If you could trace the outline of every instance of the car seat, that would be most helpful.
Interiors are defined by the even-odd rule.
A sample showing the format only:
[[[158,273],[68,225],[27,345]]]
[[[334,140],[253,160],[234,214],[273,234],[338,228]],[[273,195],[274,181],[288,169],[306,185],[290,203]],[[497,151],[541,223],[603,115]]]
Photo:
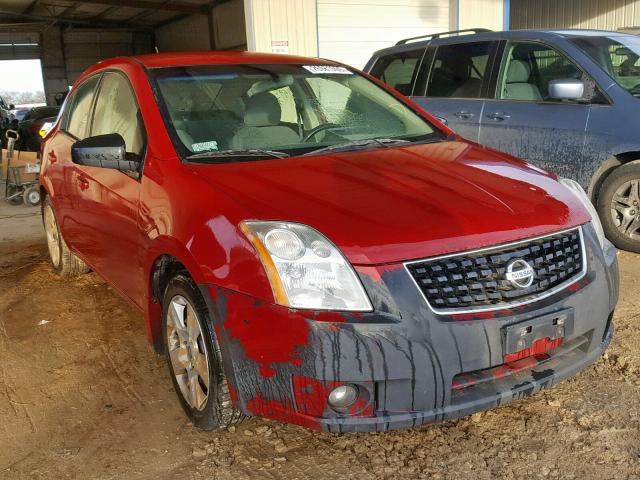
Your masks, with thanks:
[[[529,83],[531,71],[529,64],[521,60],[512,60],[509,65],[507,72],[503,94],[503,98],[514,100],[543,100],[537,85]]]
[[[290,145],[299,143],[301,139],[291,128],[281,125],[281,108],[277,98],[268,91],[251,96],[246,102],[244,116],[244,125],[240,127],[230,141],[230,148],[241,150],[255,148],[277,148],[282,145]]]

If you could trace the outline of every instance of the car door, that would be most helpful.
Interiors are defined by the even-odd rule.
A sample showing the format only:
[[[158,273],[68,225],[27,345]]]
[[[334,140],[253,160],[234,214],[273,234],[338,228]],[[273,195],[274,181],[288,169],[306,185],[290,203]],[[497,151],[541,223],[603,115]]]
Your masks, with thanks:
[[[88,242],[84,237],[91,234],[81,227],[84,222],[77,208],[78,204],[76,195],[77,185],[76,166],[72,163],[71,154],[71,146],[78,140],[84,139],[87,135],[95,92],[99,81],[100,75],[90,77],[74,88],[63,109],[59,130],[46,144],[46,149],[43,153],[47,163],[47,179],[50,183],[49,187],[56,213],[58,224],[64,239],[69,246],[83,257],[83,252],[79,250],[79,246]]]
[[[558,79],[581,79],[587,83],[595,85],[577,65],[558,49],[543,43],[528,41],[512,41],[505,45],[494,99],[486,101],[481,123],[479,142],[486,145],[522,158],[536,165],[564,176],[577,179],[584,157],[585,130],[590,107],[587,101],[555,100],[549,97],[549,81]]]
[[[141,179],[140,172],[126,172],[112,169],[81,165],[77,165],[77,195],[79,199],[78,211],[84,223],[83,230],[91,234],[82,236],[82,245],[78,246],[91,266],[113,286],[122,293],[135,301],[142,299],[141,246],[141,234],[138,226]],[[92,136],[114,133],[120,134],[124,138],[128,158],[134,156],[141,160],[145,154],[146,137],[135,95],[126,76],[121,72],[111,71],[103,74],[94,105],[93,119],[90,131]]]
[[[418,104],[428,112],[446,121],[447,125],[458,134],[472,141],[478,141],[480,121],[490,81],[493,62],[498,43],[494,41],[479,41],[435,46],[430,47],[422,65],[429,64],[427,75],[418,75],[412,98]]]

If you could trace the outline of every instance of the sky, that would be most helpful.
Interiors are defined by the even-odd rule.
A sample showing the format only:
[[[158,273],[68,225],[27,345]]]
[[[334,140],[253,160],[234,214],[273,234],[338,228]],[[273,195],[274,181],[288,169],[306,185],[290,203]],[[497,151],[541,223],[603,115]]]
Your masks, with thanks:
[[[16,91],[21,92],[25,91],[29,92],[34,91],[44,91],[40,60],[10,60],[0,61],[0,91]]]

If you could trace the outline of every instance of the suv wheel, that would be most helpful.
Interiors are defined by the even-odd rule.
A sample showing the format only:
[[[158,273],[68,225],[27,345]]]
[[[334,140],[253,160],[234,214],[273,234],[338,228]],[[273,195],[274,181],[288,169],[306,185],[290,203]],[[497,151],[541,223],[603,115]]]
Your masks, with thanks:
[[[622,166],[616,169],[605,179],[598,196],[597,207],[606,235],[617,248],[634,252],[640,253],[640,163],[633,162]]]
[[[212,323],[205,303],[193,280],[186,275],[177,275],[167,285],[163,298],[162,325],[167,361],[174,386],[184,410],[195,425],[204,430],[220,430],[236,424],[244,419],[244,415],[233,407],[229,390],[223,371],[219,344],[211,327]]]
[[[47,197],[45,201],[43,209],[43,220],[49,254],[55,272],[61,276],[66,277],[72,277],[87,273],[89,269],[83,261],[70,251],[60,232],[54,212],[51,204]]]

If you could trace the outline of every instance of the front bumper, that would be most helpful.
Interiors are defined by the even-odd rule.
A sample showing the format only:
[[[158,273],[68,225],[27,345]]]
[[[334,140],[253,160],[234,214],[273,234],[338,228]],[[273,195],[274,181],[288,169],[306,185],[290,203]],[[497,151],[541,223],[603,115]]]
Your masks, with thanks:
[[[520,307],[462,317],[439,315],[431,311],[402,265],[357,268],[374,306],[374,313],[360,314],[293,310],[263,302],[241,294],[208,286],[202,286],[221,346],[227,377],[237,407],[247,413],[327,431],[378,431],[415,426],[459,417],[498,406],[546,388],[578,372],[596,360],[608,346],[613,332],[611,319],[618,296],[618,273],[615,249],[609,244],[603,253],[589,225],[583,227],[588,269],[583,279],[546,299]],[[503,349],[503,327],[560,311],[572,311],[574,328],[567,333],[561,346],[541,355],[506,364]],[[363,395],[357,406],[348,413],[338,413],[329,407],[325,398],[332,388],[343,383],[357,384]]]

